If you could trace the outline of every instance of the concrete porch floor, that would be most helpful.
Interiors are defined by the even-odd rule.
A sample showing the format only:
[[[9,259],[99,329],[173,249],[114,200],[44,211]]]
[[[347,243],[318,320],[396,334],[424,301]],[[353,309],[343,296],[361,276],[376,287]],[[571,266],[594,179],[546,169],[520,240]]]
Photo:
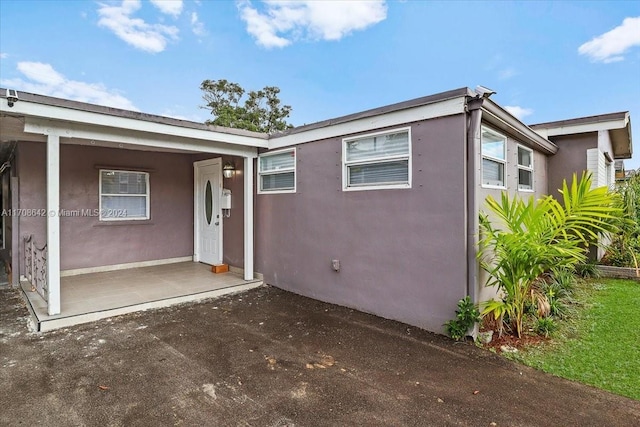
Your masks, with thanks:
[[[31,283],[24,281],[20,285],[28,301],[38,331],[44,331],[98,320],[118,315],[213,297],[249,289],[262,285],[262,280],[245,281],[240,274],[232,272],[217,274],[212,273],[209,265],[193,262],[182,262],[155,266],[61,277],[61,313],[53,316],[47,315],[47,302],[36,292],[31,292]]]

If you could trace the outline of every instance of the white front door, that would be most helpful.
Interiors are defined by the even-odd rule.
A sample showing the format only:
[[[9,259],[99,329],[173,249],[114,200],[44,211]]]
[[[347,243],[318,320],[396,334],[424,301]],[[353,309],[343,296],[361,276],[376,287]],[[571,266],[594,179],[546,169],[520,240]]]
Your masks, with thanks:
[[[196,202],[194,206],[196,210],[195,215],[195,232],[196,260],[208,264],[222,264],[222,252],[221,243],[222,234],[221,211],[219,202],[221,193],[221,159],[214,159],[195,163],[195,170]]]

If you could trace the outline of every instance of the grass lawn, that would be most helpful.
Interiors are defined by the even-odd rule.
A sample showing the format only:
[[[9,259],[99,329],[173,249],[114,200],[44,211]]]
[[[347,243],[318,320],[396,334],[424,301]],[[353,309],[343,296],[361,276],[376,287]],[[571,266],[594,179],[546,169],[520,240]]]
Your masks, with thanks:
[[[640,400],[640,283],[629,280],[599,279],[580,284],[574,296],[579,307],[575,320],[565,322],[549,343],[529,348],[511,357],[528,365],[556,375],[594,386],[621,395]]]

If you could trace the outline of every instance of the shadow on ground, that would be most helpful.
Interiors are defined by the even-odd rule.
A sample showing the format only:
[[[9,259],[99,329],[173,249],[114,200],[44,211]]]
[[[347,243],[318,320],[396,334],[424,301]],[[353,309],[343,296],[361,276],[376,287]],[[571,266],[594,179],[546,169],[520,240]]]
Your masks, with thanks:
[[[15,290],[0,290],[0,425],[183,426],[522,426],[633,426],[640,418],[640,402],[558,378],[512,363],[470,344],[458,344],[442,337],[402,324],[301,297],[269,287],[208,301],[145,312],[41,334],[28,332],[26,307]]]

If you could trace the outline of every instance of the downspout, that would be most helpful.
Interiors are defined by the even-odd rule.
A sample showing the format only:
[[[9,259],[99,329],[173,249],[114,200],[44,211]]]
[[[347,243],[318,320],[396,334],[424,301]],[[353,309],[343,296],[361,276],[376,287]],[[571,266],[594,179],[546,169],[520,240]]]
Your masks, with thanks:
[[[481,145],[482,104],[485,98],[481,96],[475,97],[467,97],[466,102],[465,109],[467,113],[466,156],[467,165],[466,172],[466,185],[467,189],[466,194],[467,216],[466,244],[467,254],[467,293],[474,303],[478,303],[478,286],[477,286],[479,275],[477,257],[479,223],[478,216],[479,212],[476,197],[476,189],[478,182],[478,172],[477,158]]]

